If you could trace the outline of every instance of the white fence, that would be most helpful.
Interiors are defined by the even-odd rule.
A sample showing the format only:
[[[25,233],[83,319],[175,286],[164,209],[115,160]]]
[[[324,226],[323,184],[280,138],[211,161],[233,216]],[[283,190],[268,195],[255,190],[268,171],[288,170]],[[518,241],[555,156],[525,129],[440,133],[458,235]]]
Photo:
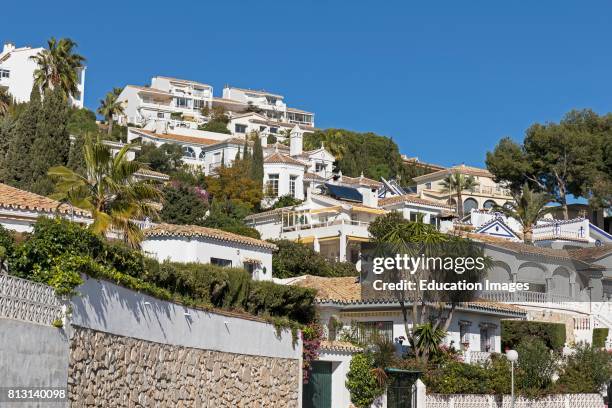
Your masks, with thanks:
[[[46,325],[51,325],[54,320],[62,317],[62,305],[56,296],[53,288],[46,285],[33,282],[6,274],[0,273],[0,318],[6,318],[36,323]]]
[[[426,396],[426,404],[424,408],[511,408],[511,397],[508,395],[499,396],[483,395],[446,395],[432,394]],[[521,397],[516,398],[515,408],[605,408],[602,396],[598,394],[561,394],[559,395],[552,395],[536,400],[532,400]]]

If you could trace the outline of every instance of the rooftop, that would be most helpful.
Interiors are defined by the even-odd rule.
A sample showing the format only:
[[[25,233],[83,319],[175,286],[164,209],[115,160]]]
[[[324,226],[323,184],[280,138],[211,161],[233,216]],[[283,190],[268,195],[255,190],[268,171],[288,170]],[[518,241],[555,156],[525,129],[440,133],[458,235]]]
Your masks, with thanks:
[[[135,173],[134,174],[143,178],[157,179],[159,180],[168,181],[170,178],[170,176],[164,173],[145,168],[141,168]]]
[[[279,152],[276,152],[269,156],[264,159],[264,163],[281,164],[288,164],[302,166],[307,167],[308,165],[301,161],[295,159],[287,155],[283,154]]]
[[[180,82],[182,83],[196,85],[204,87],[212,88],[211,85],[195,81],[182,79],[164,76],[157,76],[154,78],[159,78],[166,79],[172,82]]]
[[[56,200],[10,186],[6,184],[0,183],[0,208],[15,210],[24,210],[47,213],[73,214],[80,216],[90,216],[89,212],[58,201]]]
[[[485,169],[471,166],[467,166],[464,164],[454,166],[447,169],[440,170],[420,176],[412,178],[414,181],[418,181],[428,179],[434,179],[438,177],[442,177],[447,175],[457,173],[474,176],[481,177],[487,177],[492,178],[494,175]]]
[[[359,177],[351,177],[340,174],[336,181],[345,184],[354,185],[358,185],[376,188],[382,187],[382,183],[378,181],[365,177],[362,175]]]
[[[285,98],[282,95],[271,93],[264,90],[256,90],[252,89],[235,87],[231,86],[226,86],[225,88],[242,91],[248,93],[252,93],[261,95],[266,96],[272,96],[281,99]]]
[[[380,199],[378,203],[381,206],[386,206],[405,202],[436,207],[448,209],[452,209],[452,207],[433,200],[429,200],[421,198],[416,195],[412,194],[406,194]]]
[[[276,245],[265,241],[232,233],[221,230],[199,226],[191,225],[159,224],[142,231],[145,237],[162,237],[166,236],[175,237],[199,237],[210,238],[222,241],[232,242],[272,250],[277,249]]]
[[[138,128],[129,128],[129,131],[142,134],[142,135],[170,141],[181,142],[207,146],[219,143],[219,142],[225,142],[213,139],[203,138],[192,136],[188,136],[169,133],[158,133],[151,131]]]

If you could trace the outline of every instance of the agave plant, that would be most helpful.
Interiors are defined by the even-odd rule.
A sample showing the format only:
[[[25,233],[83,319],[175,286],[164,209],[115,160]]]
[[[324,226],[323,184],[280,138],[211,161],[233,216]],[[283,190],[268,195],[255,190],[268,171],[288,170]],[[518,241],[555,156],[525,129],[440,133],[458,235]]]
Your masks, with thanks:
[[[138,170],[144,167],[141,163],[127,160],[127,154],[130,146],[126,145],[113,157],[111,150],[102,141],[99,136],[95,141],[88,137],[85,142],[83,150],[85,162],[85,172],[81,174],[63,166],[53,167],[48,172],[49,176],[56,181],[55,192],[52,197],[59,200],[68,202],[77,207],[90,211],[94,221],[91,227],[94,232],[104,234],[114,231],[122,234],[125,242],[134,247],[138,247],[143,236],[138,225],[135,220],[147,217],[157,217],[155,202],[161,200],[162,195],[157,186],[153,183],[136,179],[135,174]]]

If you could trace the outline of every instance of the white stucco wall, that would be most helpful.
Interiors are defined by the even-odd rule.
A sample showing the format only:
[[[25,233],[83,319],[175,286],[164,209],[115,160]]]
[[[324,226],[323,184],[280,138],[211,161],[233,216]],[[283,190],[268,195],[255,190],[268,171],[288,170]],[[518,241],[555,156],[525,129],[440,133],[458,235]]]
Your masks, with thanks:
[[[302,347],[300,339],[294,346],[292,334],[284,330],[279,338],[273,325],[264,322],[199,310],[164,301],[121,287],[109,282],[89,278],[76,289],[81,295],[72,298],[72,324],[78,326],[122,336],[126,336],[153,342],[233,353],[293,359],[300,359]]]
[[[319,361],[332,361],[332,379],[331,381],[332,407],[349,407],[351,403],[350,398],[350,393],[346,387],[346,376],[349,370],[352,357],[352,353],[332,350],[322,350],[319,356]]]
[[[257,280],[272,280],[272,250],[233,242],[223,241],[201,237],[177,237],[147,237],[141,244],[142,249],[147,255],[152,256],[161,261],[167,260],[186,263],[193,262],[206,264],[211,262],[211,257],[230,260],[233,267],[243,267],[246,259],[256,259],[260,261],[260,265],[255,272],[253,278]]]

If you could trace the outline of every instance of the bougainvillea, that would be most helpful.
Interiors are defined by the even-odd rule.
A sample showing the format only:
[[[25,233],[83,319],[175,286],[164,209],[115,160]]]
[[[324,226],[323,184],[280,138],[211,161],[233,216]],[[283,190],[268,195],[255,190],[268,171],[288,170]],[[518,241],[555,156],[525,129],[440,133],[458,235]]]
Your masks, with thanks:
[[[308,383],[312,362],[318,358],[321,345],[321,341],[323,337],[323,329],[318,323],[311,323],[303,328],[301,332],[302,333],[303,351],[303,380],[304,384]]]

